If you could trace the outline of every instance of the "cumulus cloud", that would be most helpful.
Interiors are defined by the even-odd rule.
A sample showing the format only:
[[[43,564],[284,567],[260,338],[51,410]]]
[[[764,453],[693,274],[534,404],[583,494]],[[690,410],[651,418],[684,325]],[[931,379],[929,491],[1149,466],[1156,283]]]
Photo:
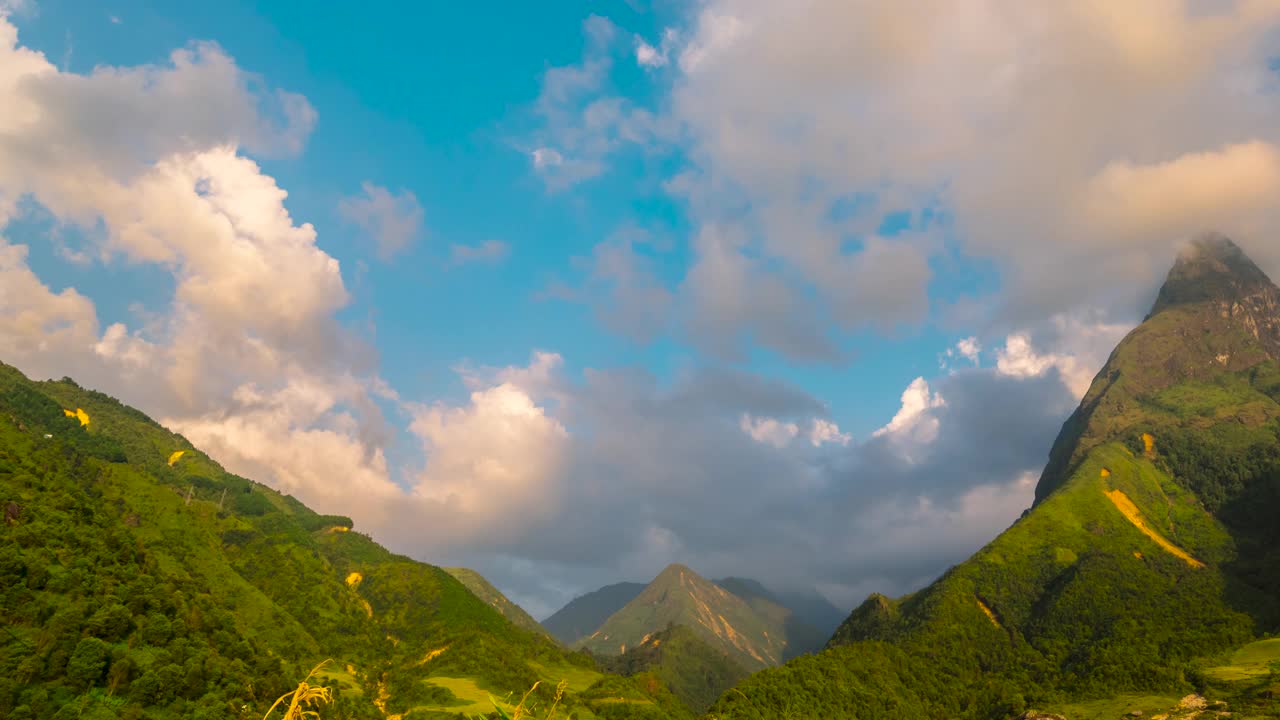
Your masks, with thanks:
[[[646,68],[674,65],[659,101],[647,112],[615,97],[609,87],[615,29],[595,33],[581,64],[548,73],[538,106],[546,119],[544,135],[566,141],[537,145],[565,150],[562,187],[603,172],[622,145],[678,144],[684,162],[664,187],[690,209],[692,262],[675,296],[701,348],[733,359],[747,342],[761,344],[798,361],[839,361],[837,334],[918,325],[928,317],[936,262],[993,261],[1002,287],[989,301],[997,323],[1032,327],[1058,312],[1103,308],[1117,317],[1136,318],[1181,241],[1210,228],[1235,237],[1271,274],[1280,275],[1280,213],[1272,201],[1280,187],[1280,132],[1273,121],[1280,102],[1280,78],[1272,69],[1280,6],[1268,0],[1210,4],[1153,0],[1030,5],[1002,0],[975,8],[934,0],[887,5],[866,0],[806,0],[798,5],[755,0],[712,0],[698,5],[679,32],[667,32],[658,44],[635,38],[634,60]],[[905,216],[905,231],[885,232]]]
[[[174,288],[166,308],[135,328],[117,321],[102,330],[93,301],[72,288],[53,291],[31,272],[25,246],[0,242],[0,344],[6,360],[39,377],[68,375],[117,395],[197,438],[230,466],[318,500],[320,508],[340,509],[330,496],[346,491],[332,483],[334,472],[360,488],[386,487],[386,473],[376,445],[382,416],[369,399],[378,381],[369,371],[368,351],[333,318],[348,299],[337,261],[318,248],[312,225],[295,223],[283,205],[287,194],[240,149],[266,154],[297,152],[314,122],[315,113],[302,97],[267,88],[213,44],[198,43],[173,53],[167,65],[123,68],[100,66],[85,75],[60,71],[42,55],[18,45],[15,25],[0,18],[0,23],[0,188],[0,221],[8,224],[21,212],[14,199],[25,198],[60,225],[86,227],[87,257],[97,262],[153,266],[170,274]]]
[[[362,184],[362,194],[343,198],[338,205],[338,212],[346,221],[359,227],[375,244],[378,257],[385,261],[406,250],[423,232],[424,211],[413,192],[403,189],[398,193],[393,193],[386,188],[367,181]]]

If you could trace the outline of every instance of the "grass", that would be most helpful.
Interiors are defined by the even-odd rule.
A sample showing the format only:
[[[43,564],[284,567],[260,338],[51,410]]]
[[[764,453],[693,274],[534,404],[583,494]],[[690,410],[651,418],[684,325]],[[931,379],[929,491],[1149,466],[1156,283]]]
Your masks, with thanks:
[[[345,696],[363,696],[364,692],[363,688],[353,674],[344,668],[335,665],[316,672],[316,676],[323,681],[331,680],[336,681],[341,692]]]
[[[445,706],[420,706],[413,709],[437,710],[463,714],[468,716],[485,714],[493,711],[494,706],[490,699],[492,693],[481,688],[474,679],[442,676],[432,676],[424,682],[448,689],[461,702]],[[510,704],[500,703],[502,710],[511,711],[515,709]]]
[[[1114,720],[1136,710],[1142,711],[1145,717],[1167,711],[1178,704],[1181,697],[1132,694],[1123,694],[1107,699],[1079,702],[1058,707],[1052,710],[1074,720]]]
[[[549,683],[554,684],[562,680],[567,682],[568,689],[575,693],[584,691],[603,676],[600,672],[587,668],[570,665],[548,665],[531,660],[528,664],[537,672],[540,678]]]
[[[1246,681],[1267,677],[1271,672],[1271,665],[1280,661],[1280,637],[1250,643],[1232,653],[1226,664],[1205,670],[1205,675],[1214,680],[1226,682]]]

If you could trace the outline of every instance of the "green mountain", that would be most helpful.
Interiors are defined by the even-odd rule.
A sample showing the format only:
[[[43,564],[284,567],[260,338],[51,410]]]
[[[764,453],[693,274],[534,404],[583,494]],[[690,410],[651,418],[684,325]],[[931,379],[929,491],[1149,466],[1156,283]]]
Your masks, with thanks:
[[[512,623],[521,628],[537,634],[550,635],[550,633],[522,608],[510,600],[479,573],[467,568],[449,567],[443,569],[459,581],[481,600],[493,607]]]
[[[837,717],[866,718],[1010,718],[1036,706],[1073,717],[1118,717],[1133,710],[1176,707],[1181,697],[1196,691],[1237,704],[1256,717],[1280,716],[1274,697],[1280,653],[1249,642],[1280,627],[1280,353],[1280,292],[1232,243],[1218,236],[1198,239],[1177,261],[1148,318],[1119,344],[1055,443],[1032,510],[982,550],[919,592],[895,601],[875,594],[852,613],[823,653],[755,674],[711,708],[715,718]],[[1240,657],[1261,657],[1247,673]]]
[[[542,625],[555,637],[567,645],[571,645],[594,632],[612,615],[623,608],[644,590],[646,584],[623,582],[604,587],[592,592],[575,598],[558,611],[543,621]]]
[[[188,441],[112,398],[69,381],[33,382],[11,367],[0,365],[0,674],[0,717],[105,720],[113,718],[260,718],[270,705],[327,658],[317,677],[335,690],[336,703],[324,709],[323,718],[450,718],[491,713],[489,695],[517,697],[540,682],[528,701],[545,711],[565,681],[557,718],[687,718],[681,703],[656,678],[603,676],[589,657],[568,653],[547,636],[518,627],[442,569],[393,554],[355,530],[347,517],[318,515],[293,498],[227,472]]]
[[[773,618],[760,614],[745,600],[704,578],[682,565],[675,564],[666,568],[634,599],[614,614],[591,635],[576,644],[598,656],[618,655],[643,643],[645,639],[672,625],[688,626],[712,647],[726,653],[745,669],[754,670],[779,664],[783,661],[787,646],[785,628]]]
[[[749,672],[736,662],[725,652],[712,647],[690,628],[683,626],[671,626],[649,636],[638,645],[629,648],[623,654],[606,658],[602,664],[611,672],[628,676],[647,672],[660,679],[682,701],[695,712],[703,712],[724,692],[748,676]]]

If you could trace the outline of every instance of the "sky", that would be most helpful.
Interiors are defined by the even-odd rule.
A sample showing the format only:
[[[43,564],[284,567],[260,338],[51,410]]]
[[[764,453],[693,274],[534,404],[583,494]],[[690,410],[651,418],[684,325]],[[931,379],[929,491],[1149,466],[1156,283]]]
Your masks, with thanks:
[[[173,3],[0,0],[0,359],[37,378],[72,377],[146,411],[235,471],[298,497],[320,512],[345,514],[380,543],[429,563],[472,566],[539,618],[604,583],[646,580],[674,561],[710,576],[750,576],[780,589],[815,588],[846,609],[873,591],[896,595],[918,588],[993,538],[1028,507],[1051,442],[1117,341],[1142,318],[1181,242],[1210,229],[1230,235],[1274,278],[1280,274],[1280,0],[1083,0],[1071,3],[815,0],[633,0],[538,3]]]

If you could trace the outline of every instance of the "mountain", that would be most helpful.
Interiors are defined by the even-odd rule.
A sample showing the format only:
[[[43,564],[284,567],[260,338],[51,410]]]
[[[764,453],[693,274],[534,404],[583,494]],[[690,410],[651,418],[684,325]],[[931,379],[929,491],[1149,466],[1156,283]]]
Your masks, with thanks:
[[[819,652],[841,620],[823,630],[809,623],[779,597],[757,580],[746,578],[720,578],[716,584],[746,601],[757,614],[768,620],[770,624],[780,627],[788,643],[782,659],[789,660],[806,652]],[[827,602],[819,597],[819,603],[809,602],[810,607],[817,605],[820,613],[820,602]],[[832,607],[837,616],[839,611]],[[797,592],[798,597],[806,597]]]
[[[713,648],[723,651],[746,669],[754,670],[782,663],[787,645],[785,629],[772,618],[761,615],[744,600],[697,574],[683,565],[673,564],[665,569],[634,599],[614,614],[591,635],[576,644],[599,656],[623,654],[629,647],[638,646],[648,637],[672,625],[688,626]]]
[[[317,514],[295,499],[228,472],[188,441],[107,395],[82,388],[72,381],[32,382],[11,366],[0,365],[0,658],[0,718],[185,719],[257,718],[325,659],[315,679],[335,689],[336,702],[322,710],[324,718],[460,717],[492,712],[489,695],[518,697],[539,682],[529,701],[545,710],[555,698],[557,682],[568,681],[556,717],[683,718],[691,715],[660,682],[644,674],[631,678],[603,675],[585,655],[568,653],[549,637],[516,626],[443,569],[390,553],[354,528],[347,517]]]
[[[724,692],[748,676],[749,672],[736,662],[725,652],[712,647],[690,628],[680,625],[674,625],[646,637],[639,645],[631,646],[622,655],[604,658],[603,665],[611,672],[628,676],[644,672],[659,678],[679,699],[696,712],[703,712]]]
[[[895,600],[874,594],[848,617],[824,652],[758,673],[721,697],[711,712],[718,718],[828,717],[1001,719],[1038,707],[1071,717],[1120,717],[1145,698],[1148,708],[1178,706],[1178,698],[1196,691],[1272,717],[1280,708],[1272,699],[1280,648],[1253,639],[1280,628],[1280,413],[1280,291],[1234,244],[1222,237],[1206,235],[1179,256],[1148,317],[1119,344],[1053,445],[1032,509],[983,549],[919,592]],[[1242,658],[1262,657],[1257,671],[1241,671]]]
[[[448,567],[443,569],[460,582],[478,598],[495,609],[516,626],[531,632],[550,636],[549,632],[522,608],[510,600],[479,573],[468,568]]]
[[[575,598],[558,611],[543,621],[542,625],[555,637],[567,645],[571,645],[594,632],[611,616],[630,602],[644,590],[646,584],[640,583],[623,582],[603,587],[590,593]]]

